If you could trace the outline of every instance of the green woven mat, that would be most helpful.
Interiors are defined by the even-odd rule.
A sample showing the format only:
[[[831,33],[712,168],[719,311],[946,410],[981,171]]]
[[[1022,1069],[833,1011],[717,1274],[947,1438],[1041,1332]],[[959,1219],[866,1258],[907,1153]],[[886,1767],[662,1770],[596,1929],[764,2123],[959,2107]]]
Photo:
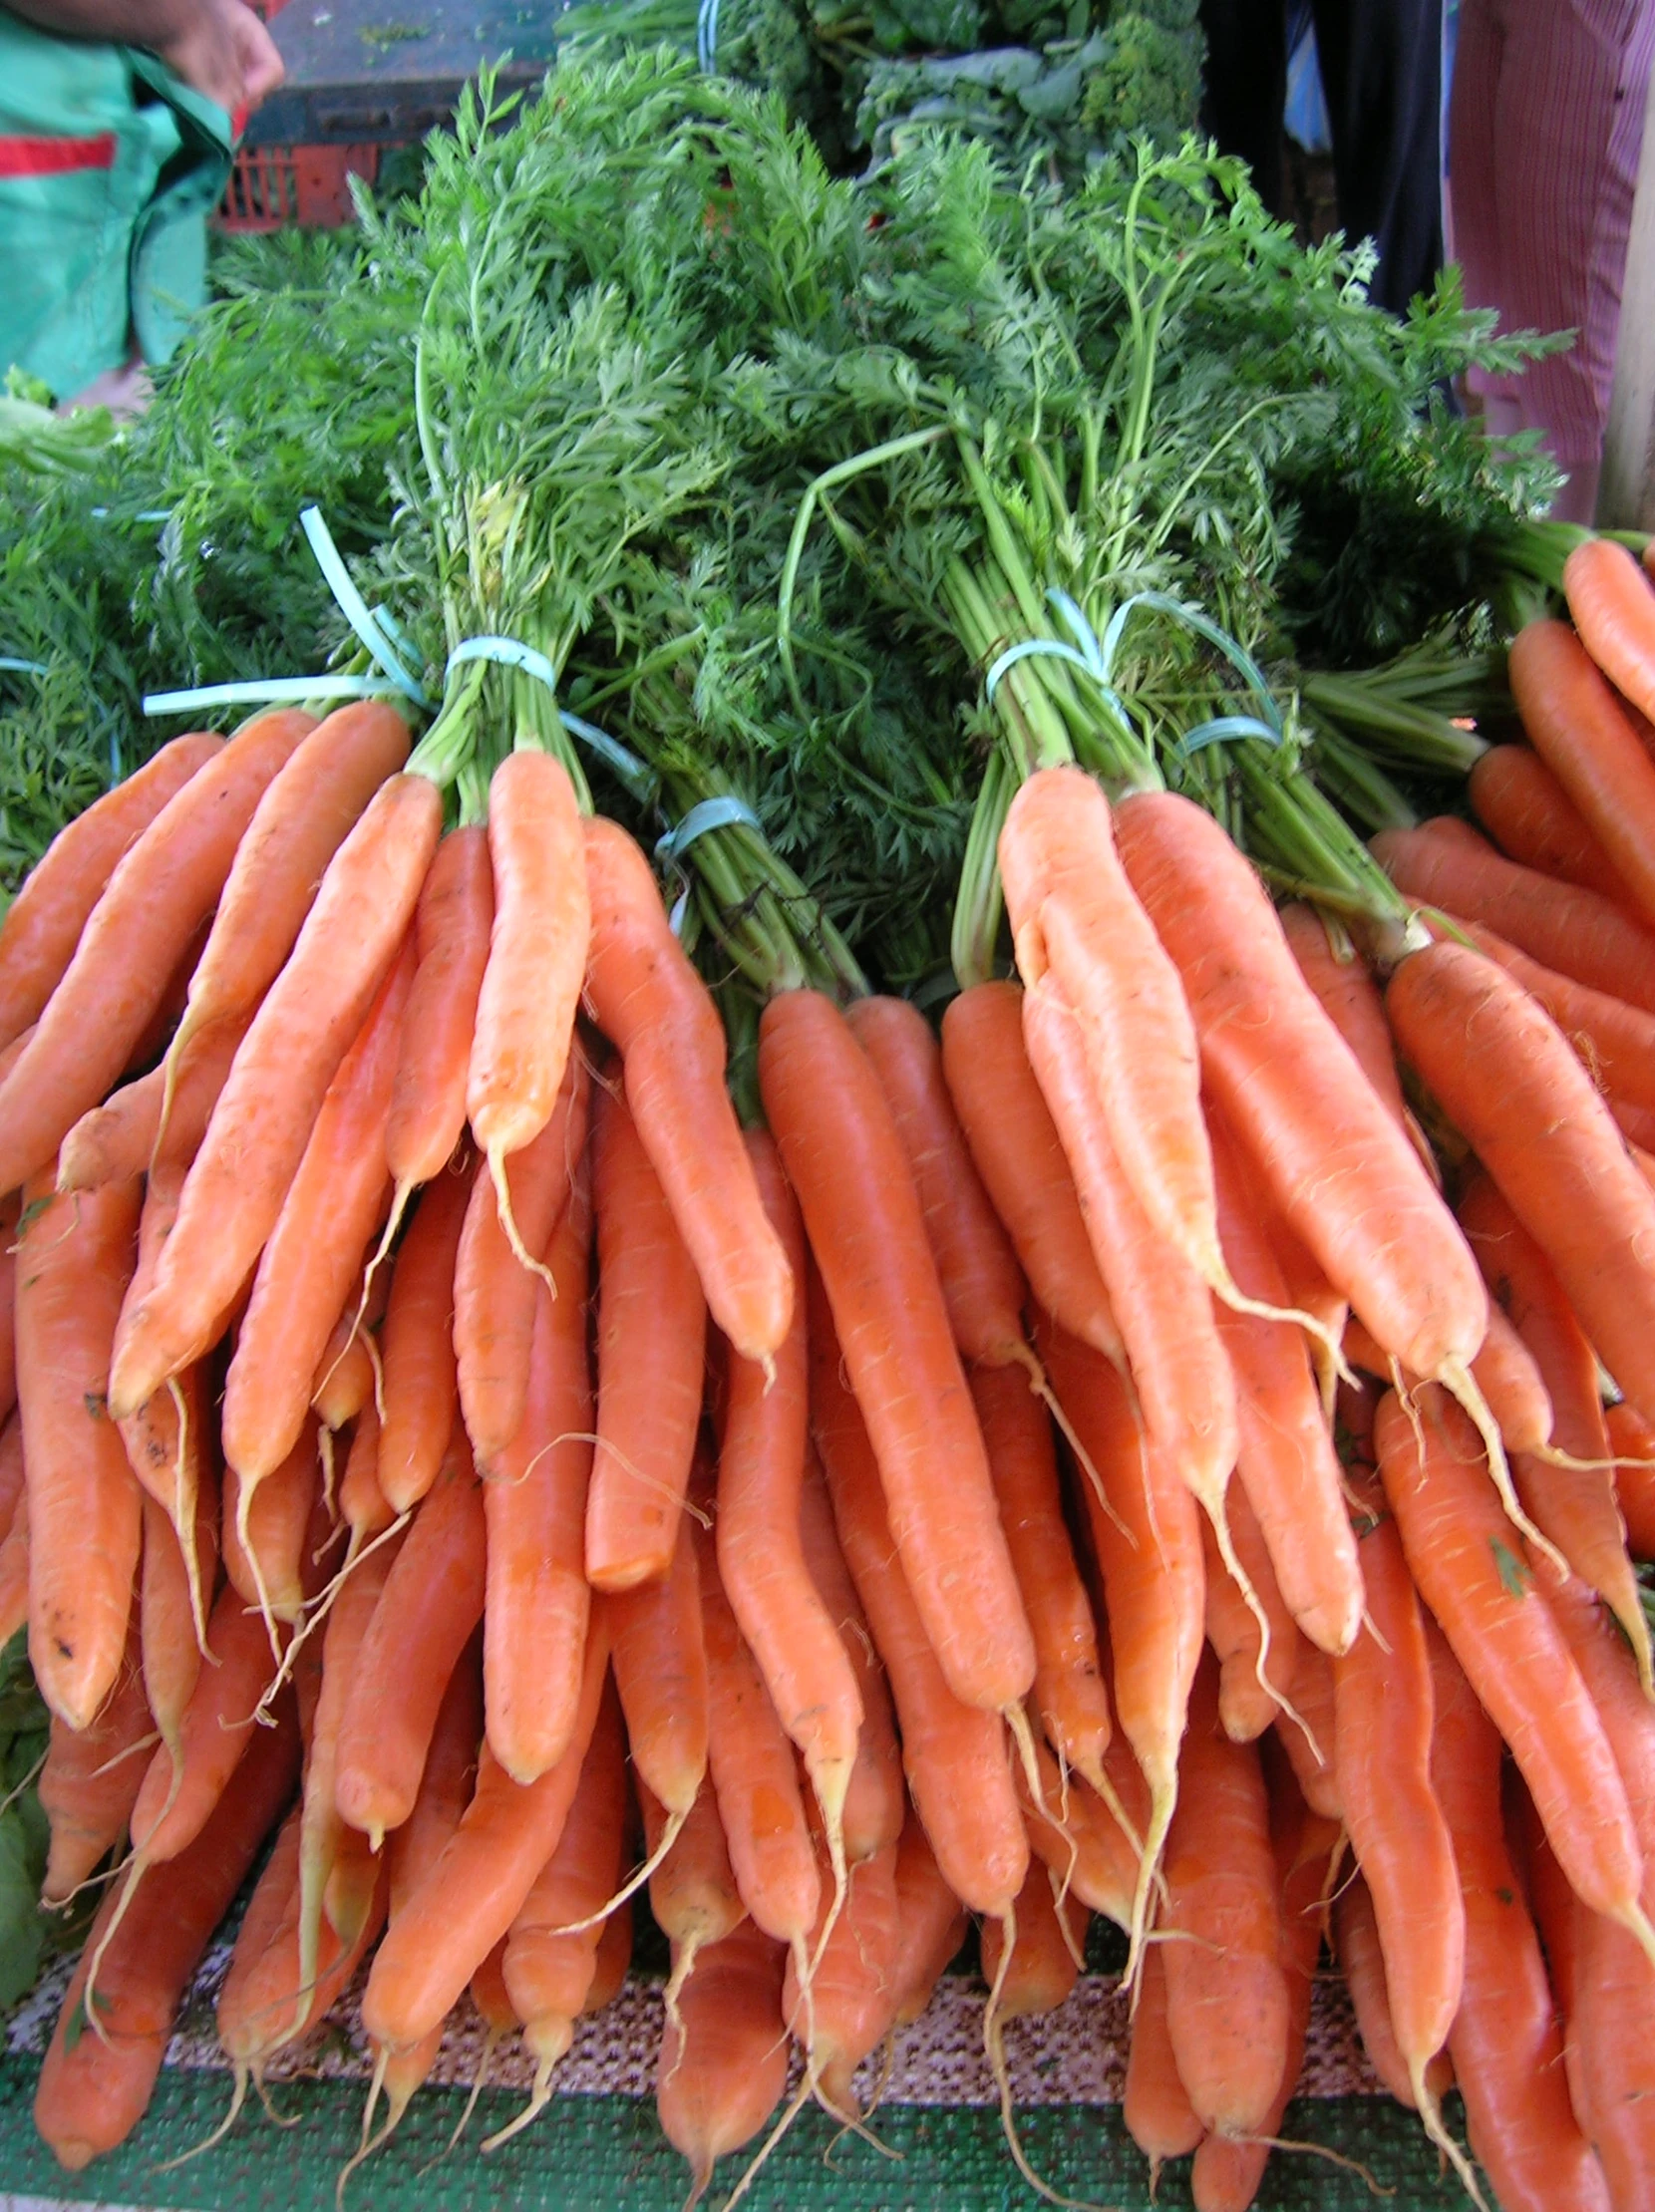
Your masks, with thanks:
[[[29,2107],[39,2061],[14,2054],[0,2057],[0,2191],[204,2212],[333,2212],[335,2176],[356,2142],[362,2097],[357,2082],[313,2081],[282,2086],[280,2106],[300,2123],[281,2131],[257,2113],[212,2151],[169,2173],[157,2168],[211,2132],[227,2105],[224,2075],[175,2068],[164,2072],[146,2121],[124,2147],[81,2176],[64,2176],[33,2130]],[[429,2089],[412,2106],[396,2139],[355,2179],[348,2202],[372,2212],[677,2212],[686,2191],[686,2168],[662,2138],[651,2105],[616,2096],[572,2096],[553,2104],[532,2129],[484,2160],[477,2141],[520,2107],[515,2094],[485,2091],[466,2143],[435,2166],[466,2099],[459,2089]],[[1019,2182],[1005,2153],[996,2114],[982,2108],[896,2107],[880,2110],[877,2131],[899,2163],[835,2132],[820,2114],[804,2114],[746,2201],[762,2212],[1038,2212],[1041,2200]],[[1457,2212],[1467,2201],[1409,2114],[1378,2098],[1301,2099],[1288,2109],[1285,2132],[1363,2162],[1388,2189],[1391,2212]],[[1145,2163],[1113,2108],[1031,2110],[1021,2121],[1022,2139],[1038,2171],[1065,2193],[1132,2212],[1150,2212]],[[1374,2212],[1376,2201],[1361,2177],[1318,2156],[1276,2154],[1257,2200],[1262,2212]],[[1190,2204],[1187,2160],[1163,2173],[1156,2204],[1176,2212]],[[743,2168],[735,2157],[718,2174],[726,2192]]]

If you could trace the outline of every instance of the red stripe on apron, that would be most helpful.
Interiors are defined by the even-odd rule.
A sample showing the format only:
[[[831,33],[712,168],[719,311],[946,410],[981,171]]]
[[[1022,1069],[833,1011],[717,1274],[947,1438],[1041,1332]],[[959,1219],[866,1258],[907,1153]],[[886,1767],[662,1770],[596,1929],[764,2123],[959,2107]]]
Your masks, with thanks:
[[[118,142],[113,131],[86,138],[36,138],[0,136],[0,178],[37,176],[113,168]]]

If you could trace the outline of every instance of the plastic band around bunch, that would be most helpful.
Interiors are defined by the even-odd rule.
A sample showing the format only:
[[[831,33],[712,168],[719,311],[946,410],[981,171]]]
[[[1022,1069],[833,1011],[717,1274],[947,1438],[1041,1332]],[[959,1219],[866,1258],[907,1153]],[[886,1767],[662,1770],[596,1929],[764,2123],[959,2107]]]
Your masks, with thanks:
[[[28,674],[43,677],[50,673],[49,665],[19,658],[5,656],[0,658],[0,672]]]
[[[348,572],[318,506],[302,508],[299,521],[325,581],[357,637],[386,678],[415,705],[428,711],[431,703],[417,677],[405,665],[386,622],[378,610],[369,608]]]
[[[1074,643],[1053,637],[1023,640],[1002,652],[988,670],[985,680],[986,697],[991,704],[1001,678],[1018,662],[1036,656],[1056,658],[1080,669],[1100,687],[1113,711],[1130,727],[1125,705],[1109,681],[1109,659],[1083,609],[1068,592],[1053,586],[1045,596],[1073,633]]]
[[[736,825],[748,826],[762,833],[762,823],[752,808],[733,793],[710,796],[694,804],[673,828],[666,832],[656,843],[653,853],[658,864],[669,865],[677,861],[698,838],[718,828]]]
[[[368,676],[335,675],[295,678],[241,681],[143,696],[141,710],[147,717],[188,712],[225,705],[268,705],[301,704],[309,700],[388,698],[405,697],[400,687],[382,678]]]
[[[715,73],[719,22],[720,0],[700,0],[697,25],[697,57],[699,66],[706,75]]]
[[[1103,679],[1107,684],[1120,638],[1133,611],[1148,606],[1175,618],[1212,644],[1230,661],[1262,704],[1263,720],[1255,723],[1251,717],[1222,717],[1203,725],[1183,741],[1185,750],[1191,750],[1191,737],[1205,745],[1227,735],[1265,735],[1272,743],[1281,744],[1283,733],[1279,709],[1259,665],[1241,645],[1205,614],[1162,592],[1147,591],[1132,595],[1117,608],[1105,633],[1102,649]],[[1249,727],[1228,732],[1222,726],[1232,721]]]
[[[558,679],[554,666],[545,655],[524,642],[506,636],[486,634],[467,639],[450,654],[444,676],[457,666],[476,661],[485,661],[520,671],[539,681],[555,696]],[[597,727],[557,705],[561,727],[607,765],[635,795],[646,801],[655,795],[655,778],[641,759]]]
[[[1197,726],[1177,742],[1176,750],[1186,757],[1210,745],[1246,738],[1260,739],[1275,747],[1283,743],[1283,732],[1249,715],[1228,715],[1212,719]]]

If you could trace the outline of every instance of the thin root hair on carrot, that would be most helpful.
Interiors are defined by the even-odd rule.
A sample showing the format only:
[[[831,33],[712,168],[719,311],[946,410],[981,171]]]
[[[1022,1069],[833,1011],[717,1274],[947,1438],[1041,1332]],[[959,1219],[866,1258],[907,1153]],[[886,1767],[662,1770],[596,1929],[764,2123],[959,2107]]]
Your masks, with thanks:
[[[1226,2138],[1234,2142],[1254,2145],[1291,2154],[1315,2156],[1359,2177],[1372,2196],[1383,2199],[1395,2197],[1397,2191],[1394,2185],[1383,2184],[1366,2164],[1328,2146],[1304,2139],[1287,2138],[1271,2135],[1242,2135]]]
[[[346,1556],[336,1574],[309,1605],[306,1619],[293,1631],[272,1681],[267,1688],[254,1715],[255,1721],[267,1722],[272,1702],[290,1677],[299,1652],[311,1635],[323,1625],[349,1574],[375,1550],[406,1528],[416,1508],[409,1507],[387,1527],[356,1551],[348,1545]]]
[[[563,1442],[603,1443],[605,1449],[626,1474],[642,1486],[675,1503],[705,1531],[710,1532],[714,1524],[711,1514],[688,1497],[639,1466],[609,1438],[600,1438],[596,1431],[566,1430],[545,1447],[550,1449]]]
[[[197,1481],[186,1478],[187,1404],[176,1376],[168,1378],[166,1385],[173,1405],[177,1422],[177,1442],[173,1482],[174,1527],[184,1564],[190,1613],[198,1650],[207,1659],[205,1602],[201,1588],[195,1525]]]
[[[483,2140],[481,2147],[483,2154],[489,2154],[527,2128],[551,2102],[551,2082],[558,2060],[543,2058],[537,2061],[527,2103],[511,2120]]]
[[[814,2070],[808,2058],[798,2087],[763,2144],[745,2169],[731,2194],[725,2201],[723,2212],[732,2212],[748,2193],[762,2168],[790,2130],[807,2103],[811,2102],[816,2092]]]
[[[485,2084],[495,2051],[501,2039],[500,2030],[492,2026],[487,2030],[476,2073],[464,2108],[446,2144],[436,2157],[420,2170],[422,2175],[429,2172],[457,2147],[471,2121]]]
[[[110,1945],[120,1928],[141,1880],[150,1863],[143,1848],[130,1851],[126,1863],[126,1880],[109,1923],[91,1957],[82,1993],[82,2012],[87,2023],[108,2049],[114,2050],[113,2042],[99,2016],[97,2001],[97,1976]],[[180,1777],[175,1769],[172,1788],[175,1793]]]
[[[247,2066],[237,2063],[233,2069],[233,2088],[231,2102],[222,2120],[198,2143],[153,2169],[159,2173],[174,2170],[190,2162],[213,2147],[227,2136],[243,2108],[251,2074]]]
[[[1354,1388],[1358,1381],[1344,1357],[1341,1343],[1324,1322],[1313,1315],[1295,1308],[1282,1308],[1249,1297],[1238,1288],[1220,1256],[1218,1275],[1205,1278],[1213,1294],[1232,1311],[1260,1319],[1299,1327],[1319,1346],[1337,1379]]]
[[[1541,1553],[1563,1581],[1567,1580],[1571,1570],[1563,1554],[1525,1514],[1515,1490],[1497,1423],[1469,1367],[1459,1362],[1448,1362],[1436,1377],[1462,1407],[1477,1427],[1485,1445],[1490,1471],[1505,1512],[1530,1545]]]
[[[566,1936],[583,1931],[604,1921],[642,1887],[661,1866],[677,1839],[688,1817],[688,1809],[678,1809],[669,1814],[656,1848],[615,1893],[593,1912],[572,1923],[561,1924],[547,1931],[551,1936]]]
[[[89,1779],[97,1779],[111,1772],[136,1753],[154,1748],[162,1739],[160,1730],[154,1730],[115,1753],[100,1766],[92,1770]]]
[[[377,2056],[363,2112],[357,2149],[343,2166],[336,2180],[335,2203],[338,2212],[343,2212],[345,2195],[351,2173],[369,2157],[383,2139],[383,2135],[371,2136],[372,2119],[382,2093],[390,2054],[388,2048],[382,2048]]]
[[[1028,2186],[1044,2200],[1069,2212],[1109,2212],[1093,2201],[1072,2198],[1057,2190],[1037,2173],[1023,2149],[1016,2125],[1009,2066],[1005,2054],[1003,2025],[999,2011],[1017,1937],[1015,1904],[1009,1901],[1002,1922],[1003,1933],[1000,1957],[984,2014],[983,2046],[996,2086],[1003,2132],[1014,2164]]]
[[[1080,1468],[1099,1506],[1132,1549],[1137,1550],[1136,1535],[1122,1518],[1109,1498],[1101,1476],[1083,1441],[1066,1415],[1038,1356],[1030,1345],[1022,1344],[1013,1352],[1013,1360],[1028,1373],[1031,1392],[1041,1399]]]
[[[1209,1516],[1224,1567],[1234,1581],[1259,1632],[1259,1643],[1254,1666],[1254,1674],[1260,1689],[1299,1730],[1312,1755],[1320,1765],[1327,1763],[1309,1725],[1284,1693],[1269,1681],[1266,1670],[1271,1644],[1271,1632],[1267,1613],[1234,1550],[1221,1498]]]
[[[1046,1872],[1053,1899],[1061,1939],[1078,1972],[1085,1972],[1085,1958],[1084,1943],[1071,1926],[1065,1910],[1069,1886],[1067,1880],[1060,1886],[1054,1870],[1048,1867]]]
[[[530,1255],[523,1243],[513,1215],[504,1164],[506,1155],[498,1145],[488,1147],[487,1156],[495,1188],[497,1214],[513,1255],[522,1267],[539,1277],[554,1300],[558,1294],[551,1270]]]
[[[1424,2064],[1412,2072],[1412,2082],[1421,2119],[1429,2136],[1448,2159],[1479,2212],[1493,2212],[1483,2192],[1471,2160],[1454,2139],[1443,2118],[1439,2099],[1427,2082]]]
[[[250,2068],[252,2083],[268,2122],[279,2129],[288,2130],[301,2124],[304,2115],[301,2111],[283,2115],[274,2104],[269,2086],[264,2077],[261,2063]]]

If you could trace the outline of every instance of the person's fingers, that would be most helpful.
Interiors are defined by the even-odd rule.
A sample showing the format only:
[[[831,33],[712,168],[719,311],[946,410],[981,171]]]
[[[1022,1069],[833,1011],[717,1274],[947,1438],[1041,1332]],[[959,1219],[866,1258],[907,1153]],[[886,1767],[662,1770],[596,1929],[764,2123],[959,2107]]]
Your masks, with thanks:
[[[266,25],[238,0],[233,0],[238,20],[234,36],[241,68],[243,100],[249,109],[254,108],[284,81],[285,65]]]

